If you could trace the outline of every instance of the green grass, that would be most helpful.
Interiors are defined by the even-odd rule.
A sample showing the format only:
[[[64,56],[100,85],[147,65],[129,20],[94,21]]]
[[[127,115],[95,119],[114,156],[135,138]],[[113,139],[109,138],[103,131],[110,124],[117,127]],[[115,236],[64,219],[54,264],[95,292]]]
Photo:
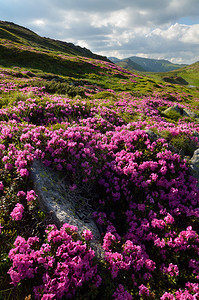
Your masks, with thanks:
[[[193,64],[192,65],[181,68],[180,69],[168,72],[160,73],[148,73],[149,76],[157,80],[161,80],[165,77],[175,78],[176,77],[180,77],[188,82],[188,85],[195,86],[199,88],[199,62],[197,62]]]
[[[98,59],[106,59],[101,56],[93,54],[90,50],[76,46],[71,43],[68,43],[55,40],[49,38],[41,37],[32,31],[24,27],[15,24],[10,22],[6,22],[0,21],[0,39],[8,39],[14,42],[28,46],[29,46],[47,51],[51,51],[61,53],[66,53],[70,55],[79,55],[88,57],[92,57]]]

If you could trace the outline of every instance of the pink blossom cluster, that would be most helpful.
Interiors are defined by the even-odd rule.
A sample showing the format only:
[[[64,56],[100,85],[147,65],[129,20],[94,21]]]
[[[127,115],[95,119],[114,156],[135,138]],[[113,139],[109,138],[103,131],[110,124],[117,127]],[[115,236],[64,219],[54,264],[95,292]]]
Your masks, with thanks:
[[[0,224],[0,235],[2,232],[3,226]]]
[[[0,181],[0,191],[3,191],[4,190],[4,186],[2,181]]]
[[[131,295],[131,294],[126,291],[125,290],[123,285],[121,284],[119,284],[117,289],[116,290],[113,295],[113,299],[116,300],[123,300],[123,299],[127,300],[131,300],[133,299]]]
[[[173,152],[166,140],[160,137],[152,139],[149,131],[157,130],[160,134],[167,130],[172,138],[184,136],[197,147],[198,141],[199,126],[197,122],[186,122],[182,120],[177,123],[167,122],[160,112],[165,107],[178,104],[180,108],[190,108],[189,104],[181,104],[182,96],[171,94],[172,101],[159,94],[139,98],[124,92],[117,95],[117,99],[114,103],[111,99],[92,99],[88,101],[49,96],[47,101],[40,95],[34,99],[29,97],[0,110],[0,166],[2,173],[0,184],[0,191],[4,198],[10,195],[4,192],[10,189],[14,191],[10,202],[17,203],[10,216],[17,221],[22,219],[23,211],[29,209],[29,205],[23,205],[25,200],[29,203],[36,203],[37,196],[30,184],[29,178],[31,162],[35,159],[39,159],[48,167],[59,171],[69,179],[71,192],[75,190],[79,185],[84,188],[87,197],[91,195],[93,207],[96,211],[92,214],[102,231],[102,245],[104,252],[103,262],[95,263],[95,253],[88,245],[93,236],[92,232],[86,230],[79,236],[76,227],[66,224],[59,229],[52,225],[47,229],[45,242],[36,237],[24,238],[19,236],[9,254],[12,264],[9,273],[13,284],[16,285],[28,278],[34,278],[34,292],[37,299],[57,299],[73,297],[80,290],[89,287],[93,288],[93,294],[102,287],[101,283],[112,287],[109,297],[115,299],[153,298],[168,299],[197,299],[198,295],[199,264],[198,260],[199,248],[198,223],[199,213],[199,192],[196,179],[191,175],[187,161],[178,154]],[[116,76],[122,73],[120,68],[107,62],[94,61],[86,60],[92,67],[99,66],[99,72],[109,71],[111,76]],[[127,71],[123,75],[123,82],[130,79],[133,85],[137,79]],[[93,86],[86,86],[92,94],[104,90]],[[139,117],[136,121],[125,119],[126,114]],[[10,90],[23,87],[11,85]],[[161,291],[156,283],[161,282]],[[15,186],[15,181],[19,182],[19,187]],[[115,91],[108,90],[116,96]],[[40,92],[35,88],[34,93]],[[28,92],[28,89],[20,92]],[[103,271],[106,276],[102,276]]]
[[[75,294],[76,290],[84,286],[85,283],[89,282],[93,284],[93,288],[97,288],[101,283],[101,277],[97,273],[97,266],[94,262],[95,253],[91,248],[82,241],[81,236],[74,237],[78,235],[77,231],[77,227],[70,225],[66,223],[58,230],[55,225],[49,225],[46,231],[46,243],[43,243],[39,248],[40,242],[38,237],[31,237],[26,241],[23,237],[18,236],[14,244],[15,248],[10,250],[9,257],[13,264],[7,273],[9,273],[13,284],[16,285],[22,280],[26,278],[34,278],[35,283],[39,284],[34,287],[35,299],[61,299],[64,297],[70,298]],[[92,238],[91,233],[85,231],[83,235],[88,241]],[[48,298],[50,294],[52,298]]]
[[[28,203],[31,203],[36,200],[37,196],[37,195],[34,190],[31,190],[27,192],[26,199]]]
[[[10,214],[13,220],[18,221],[20,221],[21,220],[23,215],[24,209],[23,205],[19,203],[17,203],[15,207],[11,213]]]
[[[173,300],[178,299],[176,300],[181,300],[185,299],[194,300],[198,299],[199,295],[199,284],[197,283],[192,283],[188,282],[187,284],[186,282],[186,286],[185,290],[180,289],[173,294],[171,293],[165,292],[160,299],[163,300]]]
[[[74,180],[70,186],[79,184],[74,178],[80,179],[84,182],[91,181],[98,189],[100,210],[94,214],[98,222],[105,227],[104,238],[105,262],[113,280],[120,278],[122,273],[126,272],[131,280],[131,285],[126,287],[135,291],[143,284],[151,283],[155,274],[156,270],[160,270],[159,276],[163,279],[166,273],[158,262],[163,260],[168,269],[167,259],[171,259],[169,263],[175,265],[180,275],[185,267],[193,271],[194,277],[197,277],[198,266],[196,256],[198,249],[198,236],[195,230],[188,227],[180,231],[176,225],[183,219],[195,226],[193,220],[198,218],[198,191],[196,187],[196,182],[190,175],[186,162],[177,154],[172,153],[163,139],[152,141],[144,130],[139,129],[132,131],[116,127],[114,131],[101,132],[94,130],[92,126],[67,126],[54,131],[42,126],[18,125],[14,122],[9,125],[2,124],[1,134],[6,146],[2,148],[2,164],[10,162],[18,174],[21,169],[28,169],[28,165],[34,158],[41,159],[47,165],[64,172],[72,172]],[[186,264],[183,265],[182,261],[175,262],[176,252],[189,254],[191,249],[192,256],[186,255]],[[12,144],[7,144],[8,140],[16,139],[17,135],[23,147],[21,151]],[[26,195],[27,199],[35,197],[34,192],[28,191]],[[90,238],[90,233],[85,233],[85,240]],[[109,230],[112,223],[115,229]]]
[[[94,121],[99,123],[100,127],[104,128],[102,123],[101,125],[99,118],[94,117],[100,114],[102,122],[108,122],[109,126],[111,126],[111,130],[116,124],[118,126],[124,124],[124,122],[117,112],[105,106],[95,107],[91,107],[85,102],[79,100],[73,101],[67,98],[64,99],[60,97],[53,97],[48,101],[41,103],[37,99],[28,98],[24,101],[18,101],[14,106],[7,108],[0,109],[0,120],[7,120],[7,116],[11,120],[15,120],[18,122],[25,121],[33,124],[40,125],[44,125],[53,124],[75,120],[77,123],[83,119],[85,123],[89,117],[94,119]]]

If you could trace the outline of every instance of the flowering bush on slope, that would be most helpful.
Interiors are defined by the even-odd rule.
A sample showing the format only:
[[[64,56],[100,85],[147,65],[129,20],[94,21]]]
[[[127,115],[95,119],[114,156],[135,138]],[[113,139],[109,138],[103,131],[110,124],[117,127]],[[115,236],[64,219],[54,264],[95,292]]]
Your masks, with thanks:
[[[88,297],[108,299],[181,299],[197,299],[199,291],[198,283],[199,265],[198,257],[199,251],[198,221],[199,215],[199,192],[196,186],[196,181],[190,174],[187,162],[178,154],[172,152],[166,140],[160,137],[155,140],[151,139],[146,130],[157,128],[159,132],[168,131],[172,137],[186,135],[188,140],[198,143],[198,138],[194,134],[199,132],[198,123],[170,123],[163,119],[157,108],[166,105],[167,101],[159,98],[135,99],[129,95],[123,95],[115,107],[106,100],[95,100],[87,102],[59,97],[48,97],[48,101],[43,101],[44,94],[33,99],[29,97],[0,110],[1,121],[0,126],[0,164],[1,174],[0,191],[3,203],[7,202],[8,206],[2,205],[3,212],[10,217],[10,213],[15,212],[16,204],[24,206],[23,219],[16,221],[18,227],[28,215],[32,216],[31,204],[36,204],[36,195],[29,180],[30,165],[34,159],[39,159],[47,166],[63,173],[70,181],[71,187],[82,185],[87,196],[92,193],[94,212],[93,216],[102,228],[102,246],[104,250],[104,258],[96,264],[94,251],[86,244],[91,237],[91,233],[76,234],[77,230],[66,223],[60,230],[54,226],[48,227],[45,240],[43,235],[30,237],[18,236],[8,255],[12,263],[9,272],[13,284],[18,285],[34,277],[34,296],[39,299],[57,299],[73,297],[75,299],[82,293]],[[151,120],[126,122],[123,118],[125,111],[132,114],[148,115]],[[1,219],[2,239],[7,228]],[[87,184],[93,188],[86,191]],[[91,294],[87,294],[87,289],[91,289]]]
[[[36,237],[31,237],[26,241],[23,237],[18,236],[14,244],[15,248],[12,249],[9,254],[9,258],[13,261],[13,265],[8,272],[9,273],[13,284],[15,285],[25,278],[32,278],[41,285],[34,286],[35,299],[60,299],[64,297],[71,298],[76,293],[76,289],[81,288],[85,283],[89,283],[97,288],[101,284],[101,279],[99,275],[97,275],[97,266],[94,262],[94,252],[83,240],[83,236],[89,237],[85,239],[89,242],[90,237],[89,232],[84,232],[81,238],[77,236],[77,227],[67,224],[65,224],[58,230],[55,225],[49,225],[46,231],[46,242],[39,247],[39,239]]]
[[[176,289],[181,286],[182,282],[186,283],[184,275],[196,280],[198,269],[197,258],[199,238],[196,232],[191,226],[196,229],[195,221],[198,217],[198,191],[196,187],[196,181],[190,176],[186,163],[176,154],[172,154],[164,140],[160,139],[155,142],[151,142],[146,132],[142,130],[132,131],[123,130],[109,131],[103,134],[87,127],[69,127],[53,131],[42,127],[29,128],[25,126],[19,138],[24,144],[25,150],[18,150],[12,146],[13,157],[10,163],[16,168],[16,172],[23,177],[21,170],[35,157],[43,160],[45,164],[53,166],[57,169],[72,172],[73,183],[86,182],[89,178],[98,191],[100,208],[94,215],[99,223],[103,224],[105,233],[103,245],[105,252],[104,260],[106,268],[110,269],[110,275],[115,283],[119,280],[124,285],[135,295],[141,293],[139,288],[144,283],[149,294],[153,295],[155,288],[159,295],[162,290],[166,290],[169,285]],[[7,136],[11,137],[11,130],[3,126],[2,132],[6,142]],[[28,277],[27,273],[21,274],[15,283]],[[169,270],[173,265],[177,270],[172,276]],[[161,279],[160,292],[157,287],[155,282]],[[15,255],[10,256],[15,266]],[[50,290],[46,288],[48,294]]]

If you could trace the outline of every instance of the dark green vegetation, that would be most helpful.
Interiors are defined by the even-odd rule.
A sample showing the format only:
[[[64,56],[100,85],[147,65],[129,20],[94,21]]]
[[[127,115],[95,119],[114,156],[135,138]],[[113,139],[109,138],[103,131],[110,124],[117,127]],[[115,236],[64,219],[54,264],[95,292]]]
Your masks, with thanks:
[[[124,59],[119,60],[119,59],[113,57],[109,59],[121,67],[122,67],[131,71],[135,71],[135,70],[139,71],[150,72],[166,72],[174,70],[176,70],[185,66],[187,65],[182,64],[174,64],[167,60],[152,59],[139,57],[135,56],[131,56],[131,57]]]
[[[196,62],[188,66],[183,67],[177,70],[169,71],[171,72],[157,73],[148,73],[149,76],[155,79],[162,80],[163,80],[166,82],[176,84],[187,85],[192,88],[198,88],[199,86],[199,62]]]
[[[96,59],[107,60],[107,58],[94,54],[89,50],[85,48],[83,48],[79,46],[75,46],[74,44],[51,39],[45,37],[41,37],[32,31],[26,28],[13,23],[9,22],[0,21],[0,39],[10,40],[10,41],[21,44],[22,45],[30,46],[36,48],[41,48],[47,52],[50,51],[60,52],[73,55],[78,55],[86,57],[94,58]]]
[[[127,70],[134,72],[135,70],[138,71],[144,72],[146,71],[145,68],[140,65],[132,60],[133,59],[127,58],[125,59],[123,59],[116,62],[115,63],[119,66],[125,69],[129,69]]]

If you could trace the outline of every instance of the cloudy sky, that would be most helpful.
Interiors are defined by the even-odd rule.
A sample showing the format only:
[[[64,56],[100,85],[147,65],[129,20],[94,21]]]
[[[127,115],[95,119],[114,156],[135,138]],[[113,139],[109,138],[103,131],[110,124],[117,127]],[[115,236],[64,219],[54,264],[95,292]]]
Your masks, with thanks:
[[[73,43],[89,49],[95,53],[108,56],[114,56],[120,58],[125,58],[134,55],[151,58],[168,59],[173,62],[180,63],[192,63],[199,60],[199,0],[0,0],[0,20],[13,22],[26,27],[38,33],[39,35]]]

